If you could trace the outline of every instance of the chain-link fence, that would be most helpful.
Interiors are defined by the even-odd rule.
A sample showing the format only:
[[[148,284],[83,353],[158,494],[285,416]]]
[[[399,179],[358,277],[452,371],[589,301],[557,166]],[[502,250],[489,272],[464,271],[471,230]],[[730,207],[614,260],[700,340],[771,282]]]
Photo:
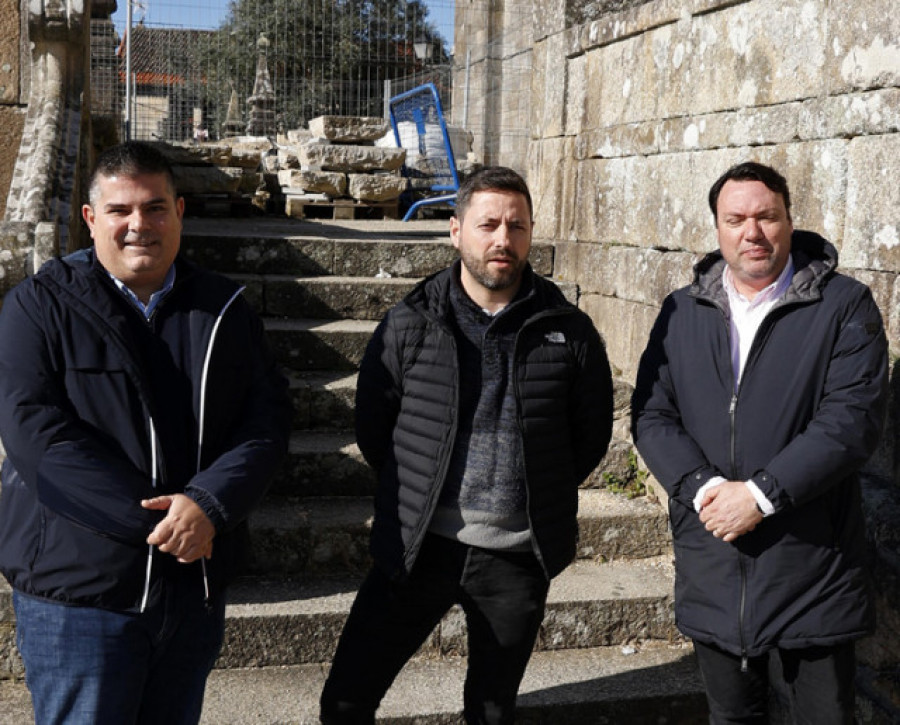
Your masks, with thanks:
[[[92,33],[92,95],[95,114],[120,124],[119,137],[171,140],[210,139],[249,132],[267,135],[304,126],[310,118],[322,115],[383,116],[386,97],[428,81],[437,84],[447,109],[450,103],[453,0],[429,0],[428,7],[418,0],[199,0],[166,2],[132,0],[130,31],[128,20],[128,2],[120,2],[112,23],[94,21]]]

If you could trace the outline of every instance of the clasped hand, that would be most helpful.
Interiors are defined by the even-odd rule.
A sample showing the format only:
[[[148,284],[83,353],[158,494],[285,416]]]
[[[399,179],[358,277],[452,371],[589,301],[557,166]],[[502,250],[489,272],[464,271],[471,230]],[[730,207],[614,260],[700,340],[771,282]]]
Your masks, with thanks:
[[[716,537],[726,542],[730,542],[754,529],[763,517],[757,506],[756,501],[743,481],[725,481],[707,491],[702,502],[699,516],[706,529]]]
[[[157,546],[160,551],[174,555],[180,563],[190,563],[198,559],[211,557],[215,527],[197,503],[183,494],[176,494],[157,497],[141,501],[142,508],[167,511],[166,515],[156,526],[147,539],[147,543]]]

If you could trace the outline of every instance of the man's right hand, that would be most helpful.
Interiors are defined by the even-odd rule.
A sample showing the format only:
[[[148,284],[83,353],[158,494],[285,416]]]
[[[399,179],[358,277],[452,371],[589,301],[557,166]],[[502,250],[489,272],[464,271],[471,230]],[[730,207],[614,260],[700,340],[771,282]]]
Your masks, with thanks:
[[[715,537],[730,542],[754,529],[763,517],[751,492],[744,481],[726,481],[711,488],[706,494],[701,505],[700,520]]]

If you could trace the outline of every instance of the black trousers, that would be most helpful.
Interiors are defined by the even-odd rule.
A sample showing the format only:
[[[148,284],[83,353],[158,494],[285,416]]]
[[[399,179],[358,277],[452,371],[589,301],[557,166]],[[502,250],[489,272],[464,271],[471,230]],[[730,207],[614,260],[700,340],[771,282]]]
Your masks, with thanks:
[[[321,697],[320,721],[328,725],[374,723],[376,709],[399,672],[454,603],[460,604],[465,612],[468,631],[468,667],[464,693],[464,713],[468,725],[499,725],[513,722],[516,695],[543,618],[549,582],[534,554],[492,551],[464,545],[438,536],[428,535],[409,579],[399,584],[392,582],[375,567],[361,586],[339,641],[333,663]]]
[[[852,725],[854,721],[854,704],[855,650],[852,642],[832,647],[816,647],[805,649],[774,649],[764,655],[747,659],[747,672],[741,671],[742,659],[713,646],[695,642],[694,646],[704,682],[710,711],[710,721],[713,725],[740,724],[763,724],[769,722],[768,706],[770,685],[776,687],[780,695],[787,699],[794,725]]]

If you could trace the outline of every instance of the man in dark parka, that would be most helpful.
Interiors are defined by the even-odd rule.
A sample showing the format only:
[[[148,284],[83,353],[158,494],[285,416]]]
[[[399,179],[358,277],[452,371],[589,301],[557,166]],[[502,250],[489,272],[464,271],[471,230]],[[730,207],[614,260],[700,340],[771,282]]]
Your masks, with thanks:
[[[872,631],[875,622],[865,566],[865,541],[858,471],[874,451],[880,435],[887,393],[887,347],[880,313],[867,286],[836,272],[837,250],[816,233],[793,230],[787,181],[772,168],[750,162],[733,167],[715,182],[709,195],[720,248],[696,264],[694,282],[665,299],[640,365],[633,403],[633,438],[650,469],[668,493],[676,563],[675,609],[679,629],[693,639],[705,684],[713,723],[767,723],[768,665],[774,656],[787,685],[796,722],[824,725],[854,721],[854,641]]]

